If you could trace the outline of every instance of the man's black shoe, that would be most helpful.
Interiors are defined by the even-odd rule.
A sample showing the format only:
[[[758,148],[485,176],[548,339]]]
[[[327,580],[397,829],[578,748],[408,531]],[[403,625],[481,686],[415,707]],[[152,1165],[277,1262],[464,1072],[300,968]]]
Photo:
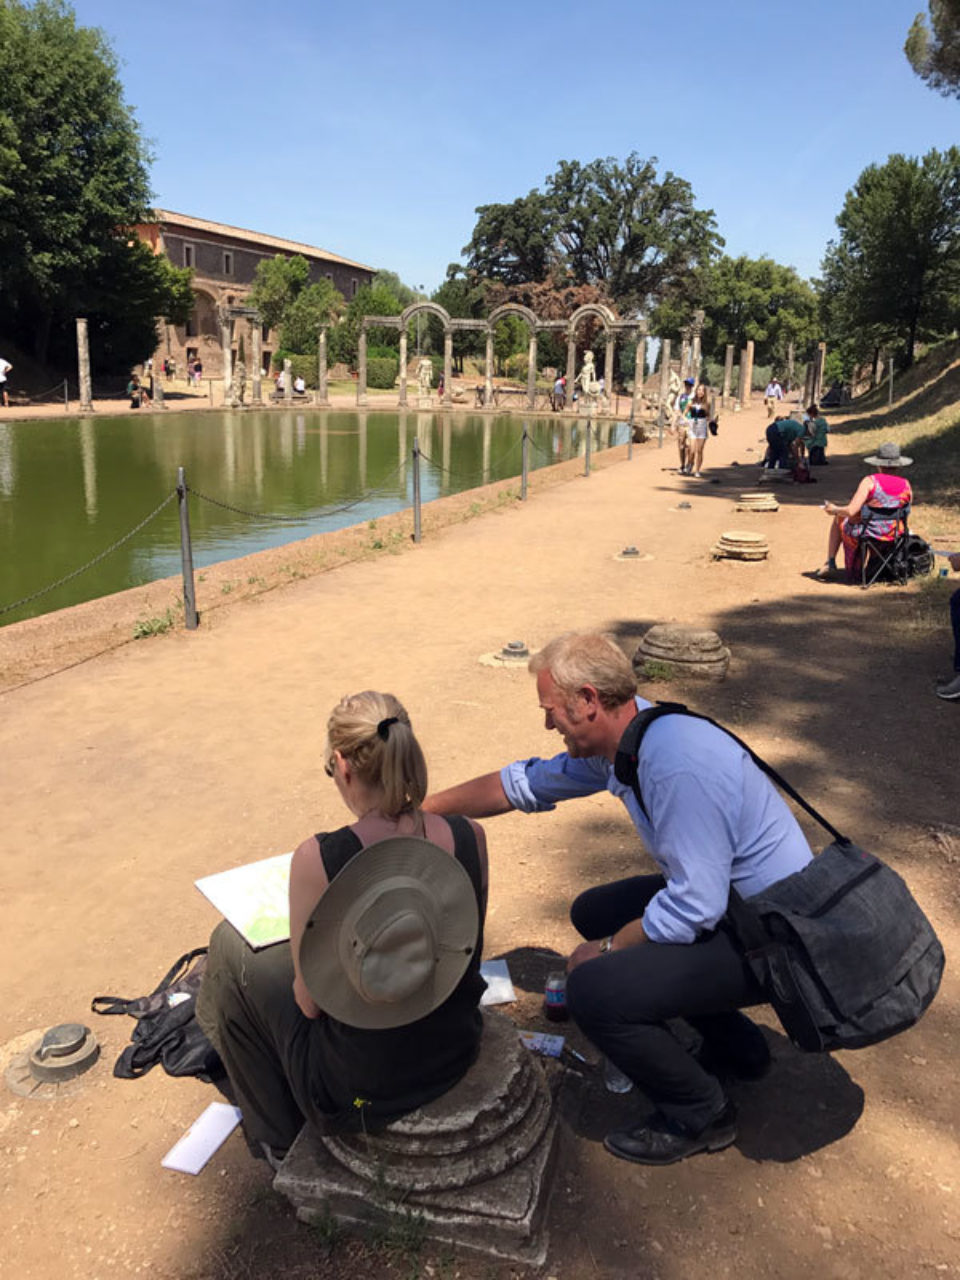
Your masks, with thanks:
[[[698,1135],[689,1134],[658,1113],[653,1113],[641,1126],[629,1131],[619,1131],[608,1134],[604,1140],[606,1150],[620,1158],[647,1165],[668,1165],[698,1153],[719,1151],[731,1145],[737,1137],[736,1112],[733,1104],[728,1101],[717,1117]]]

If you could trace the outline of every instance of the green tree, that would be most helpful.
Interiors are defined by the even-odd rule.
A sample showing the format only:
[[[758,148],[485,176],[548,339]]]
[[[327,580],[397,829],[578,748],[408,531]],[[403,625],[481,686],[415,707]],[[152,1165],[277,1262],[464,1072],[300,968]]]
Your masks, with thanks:
[[[464,247],[468,269],[478,277],[512,285],[545,279],[551,264],[552,226],[544,196],[535,190],[509,204],[480,205],[476,210],[478,218],[470,243]]]
[[[546,180],[543,192],[536,190],[508,205],[481,205],[472,241],[465,248],[469,268],[486,279],[512,287],[552,279],[596,287],[623,312],[656,304],[671,290],[681,289],[722,247],[712,210],[697,209],[690,184],[670,172],[658,179],[655,159],[643,160],[634,152],[621,163],[611,157],[584,164],[564,160]]]
[[[324,279],[302,289],[285,309],[280,325],[280,344],[284,350],[299,354],[316,353],[319,331],[322,324],[332,324],[344,310],[344,299],[331,281]]]
[[[918,13],[909,31],[904,47],[904,51],[915,73],[931,87],[946,96],[960,96],[960,0],[928,0],[929,24],[926,14]]]
[[[334,360],[341,361],[355,367],[357,359],[359,336],[363,318],[368,315],[397,316],[405,309],[396,294],[386,286],[375,284],[362,286],[347,306],[343,319],[331,332],[331,355]],[[368,330],[370,343],[382,347],[397,347],[399,343],[399,330],[374,327]]]
[[[701,304],[705,312],[703,353],[723,362],[727,343],[732,343],[738,353],[749,339],[754,341],[756,364],[775,366],[780,372],[785,369],[789,347],[792,341],[797,359],[805,359],[819,336],[819,299],[813,285],[801,278],[794,269],[767,258],[752,259],[744,255],[734,258],[724,255],[700,276]],[[682,323],[689,322],[690,309],[684,309]],[[670,336],[670,326],[658,327],[658,331]]]
[[[309,282],[309,264],[302,255],[285,256],[277,254],[273,259],[263,259],[258,263],[249,297],[249,304],[259,311],[264,324],[273,329],[278,329],[283,323],[287,311]]]
[[[31,334],[36,358],[67,362],[74,347],[74,321],[77,314],[90,316],[91,356],[98,369],[122,355],[142,359],[155,347],[157,315],[183,322],[186,273],[174,269],[164,259],[144,251],[129,229],[149,216],[148,154],[129,106],[125,105],[112,51],[100,31],[77,26],[73,11],[60,0],[0,0],[0,330],[20,338]]]
[[[419,296],[413,288],[403,283],[398,274],[384,269],[377,272],[374,277],[372,283],[376,287],[382,287],[392,293],[401,304],[401,309],[416,301]]]
[[[933,149],[921,158],[893,154],[883,166],[871,165],[862,172],[838,216],[839,239],[829,243],[823,265],[823,307],[828,340],[847,343],[854,354],[862,357],[872,345],[899,343],[906,363],[912,363],[916,342],[943,336],[954,330],[960,308],[960,150],[954,147],[942,153]]]

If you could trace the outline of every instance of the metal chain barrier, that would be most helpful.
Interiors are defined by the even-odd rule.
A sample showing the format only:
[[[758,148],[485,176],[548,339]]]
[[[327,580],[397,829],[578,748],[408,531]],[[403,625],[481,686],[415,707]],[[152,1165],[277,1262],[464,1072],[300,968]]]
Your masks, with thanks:
[[[148,515],[135,527],[83,566],[69,573],[55,582],[15,602],[0,607],[0,615],[18,608],[66,584],[100,562],[136,535],[168,505],[177,498],[177,492],[173,491]]]
[[[46,391],[35,395],[28,395],[22,392],[20,398],[24,399],[30,404],[37,404],[46,402],[50,397],[55,396],[61,400],[64,398],[64,383],[61,381],[60,383]]]

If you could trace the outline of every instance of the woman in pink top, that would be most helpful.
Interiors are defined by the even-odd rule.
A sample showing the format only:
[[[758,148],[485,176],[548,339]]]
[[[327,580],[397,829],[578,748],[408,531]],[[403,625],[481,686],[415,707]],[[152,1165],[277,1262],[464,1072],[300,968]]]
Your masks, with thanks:
[[[846,569],[850,574],[866,519],[870,520],[870,536],[882,540],[893,540],[896,528],[894,514],[897,510],[912,503],[912,490],[909,482],[896,471],[912,464],[913,459],[902,455],[896,443],[885,443],[872,455],[863,460],[877,468],[877,473],[864,477],[847,506],[824,502],[823,509],[832,519],[828,541],[828,559],[815,576],[828,579],[836,570],[836,556],[842,541]],[[883,518],[884,511],[890,511],[890,518]]]

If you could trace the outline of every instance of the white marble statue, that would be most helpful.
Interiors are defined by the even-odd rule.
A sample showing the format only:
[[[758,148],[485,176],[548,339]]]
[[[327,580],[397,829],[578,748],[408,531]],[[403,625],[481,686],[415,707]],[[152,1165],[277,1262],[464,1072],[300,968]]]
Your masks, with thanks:
[[[418,365],[417,372],[417,377],[420,397],[428,397],[430,393],[432,381],[432,362],[427,358],[421,358]]]
[[[597,380],[593,353],[588,349],[584,355],[583,364],[575,379],[575,383],[580,389],[587,402],[591,404],[598,404],[603,394],[603,387],[601,382]]]

